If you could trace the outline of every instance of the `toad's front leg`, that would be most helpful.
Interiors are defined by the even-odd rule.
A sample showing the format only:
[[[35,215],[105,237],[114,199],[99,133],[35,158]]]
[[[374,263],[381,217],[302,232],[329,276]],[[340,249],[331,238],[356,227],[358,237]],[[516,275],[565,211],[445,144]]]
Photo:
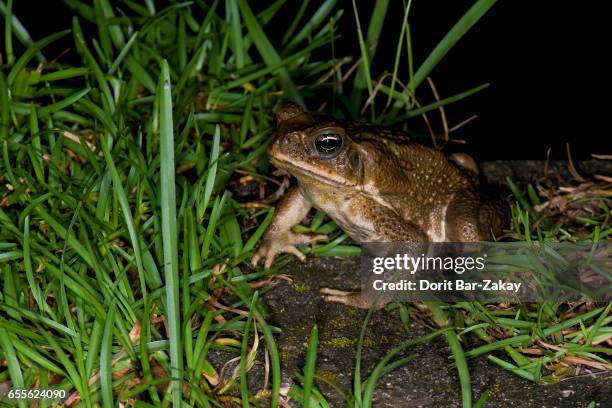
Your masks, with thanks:
[[[297,249],[296,245],[310,244],[319,241],[327,240],[326,235],[308,234],[298,234],[293,232],[292,228],[300,223],[305,217],[311,208],[311,204],[302,196],[297,186],[293,186],[285,195],[278,206],[273,220],[267,231],[259,248],[254,254],[251,261],[252,266],[256,266],[261,259],[265,259],[264,266],[268,270],[276,256],[281,253],[292,253],[302,261],[305,261],[305,255]]]

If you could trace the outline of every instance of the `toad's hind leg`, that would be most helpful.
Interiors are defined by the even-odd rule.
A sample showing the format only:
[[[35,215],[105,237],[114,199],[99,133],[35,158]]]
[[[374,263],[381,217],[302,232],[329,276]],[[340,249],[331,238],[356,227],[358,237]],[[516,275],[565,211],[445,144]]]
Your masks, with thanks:
[[[510,220],[510,212],[508,207],[502,200],[497,200],[495,201],[489,201],[482,204],[479,209],[479,228],[481,232],[481,239],[485,239],[494,238],[503,233],[503,228],[507,228]]]
[[[345,291],[329,288],[321,288],[319,291],[325,301],[339,303],[349,306],[358,308],[367,309],[373,306],[376,308],[381,308],[384,304],[388,302],[388,299],[384,299],[382,295],[380,297],[380,301],[374,298],[370,298],[369,296],[365,296],[360,292]]]
[[[458,193],[456,197],[449,203],[446,213],[446,241],[453,242],[473,242],[491,239],[500,234],[505,226],[507,218],[504,213],[504,208],[502,204],[493,201],[482,203],[477,193],[470,191]]]

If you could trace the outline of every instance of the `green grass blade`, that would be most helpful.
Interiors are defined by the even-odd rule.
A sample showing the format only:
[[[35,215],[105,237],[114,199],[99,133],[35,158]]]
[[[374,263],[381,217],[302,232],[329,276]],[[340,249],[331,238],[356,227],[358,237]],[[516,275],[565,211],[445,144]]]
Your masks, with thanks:
[[[601,314],[593,326],[589,328],[589,332],[585,344],[586,346],[590,346],[592,343],[595,336],[604,323],[605,319],[609,316],[612,309],[612,303],[609,303],[606,308]]]
[[[399,69],[399,65],[402,47],[404,38],[404,34],[407,30],[408,26],[408,17],[412,2],[412,0],[408,0],[408,2],[405,8],[404,15],[397,45],[395,58],[392,76],[390,91],[388,95],[387,105],[391,104],[392,97],[397,79],[397,74]],[[407,40],[409,38],[407,35]],[[411,59],[411,56],[408,57]],[[409,69],[411,68],[409,65]],[[412,76],[409,77],[412,78]]]
[[[220,241],[222,242],[223,246],[231,249],[231,254],[237,258],[243,251],[242,232],[234,210],[231,205],[226,207],[227,214],[225,214],[225,221],[220,226]]]
[[[439,335],[440,335],[451,329],[447,328],[443,328],[431,332],[425,335],[405,342],[397,346],[388,353],[385,356],[374,368],[370,376],[365,383],[363,394],[363,397],[359,396],[355,392],[355,402],[358,407],[371,408],[375,388],[378,381],[386,370],[386,368],[394,357],[404,350],[418,344],[421,344],[430,340]],[[359,384],[359,389],[361,389],[361,384]],[[357,386],[353,388],[357,391]]]
[[[116,59],[114,60],[109,69],[108,72],[109,75],[112,75],[123,61],[131,49],[133,45],[138,38],[139,32],[135,31],[131,36],[126,44],[122,47],[120,52]]]
[[[364,58],[364,62],[359,66],[354,83],[354,92],[360,92],[366,89],[371,96],[372,90],[372,81],[369,67],[370,67],[374,58],[380,35],[384,26],[384,22],[389,4],[389,0],[380,0],[375,2],[375,6],[370,19],[365,43],[364,44],[360,27],[358,32],[362,58]],[[354,13],[359,27],[359,19],[356,6],[353,0]]]
[[[281,63],[281,58],[265,34],[262,28],[246,0],[238,0],[238,2],[242,17],[246,25],[255,45],[267,66],[272,66]],[[303,105],[305,105],[301,97],[298,93],[296,87],[291,78],[286,67],[280,67],[279,73],[283,87],[286,96]]]
[[[79,394],[84,395],[82,384],[77,370],[76,369],[72,360],[60,346],[56,340],[56,337],[51,335],[44,330],[41,330],[40,333],[45,339],[48,344],[49,349],[53,350],[56,355],[56,359],[60,361],[68,375],[67,378],[69,378],[72,384],[76,389]]]
[[[485,83],[468,90],[437,101],[422,107],[412,110],[389,121],[387,124],[392,125],[406,121],[406,120],[423,114],[466,98],[489,87],[490,83]],[[391,89],[383,85],[382,84],[379,88],[382,93],[386,93],[390,95],[390,98],[396,97],[396,99],[406,106],[410,106],[409,98],[405,95],[394,92],[394,97],[391,96]]]
[[[255,317],[259,323],[259,328],[263,333],[268,349],[270,357],[270,361],[272,376],[272,393],[270,401],[270,407],[274,408],[278,407],[280,396],[281,368],[279,352],[270,327],[266,322],[263,316],[256,306],[253,311]],[[242,298],[244,303],[247,299]]]
[[[24,389],[24,381],[21,367],[11,340],[7,331],[3,329],[0,332],[0,346],[4,353],[4,358],[8,367],[9,376],[11,381],[11,387],[14,389]],[[25,402],[21,401],[19,403],[19,407],[26,407]]]
[[[5,29],[4,33],[5,37],[5,46],[6,62],[8,66],[12,65],[14,62],[14,58],[12,36],[12,28],[13,16],[12,12],[13,0],[8,0],[6,9],[4,13],[5,19],[4,23]]]
[[[8,86],[4,76],[0,70],[0,141],[3,145],[7,142],[9,131],[9,92]],[[4,166],[7,166],[7,170],[10,168],[6,162]]]
[[[59,236],[67,238],[68,246],[75,250],[80,256],[88,265],[93,267],[94,263],[90,253],[86,249],[73,235],[68,235],[67,230],[53,217],[41,207],[34,208],[34,210],[38,216],[45,220],[48,225],[56,231]]]
[[[15,63],[12,67],[7,76],[7,82],[9,86],[13,84],[17,77],[19,73],[37,53],[44,48],[49,45],[70,33],[70,30],[64,30],[57,33],[48,36],[38,41],[28,48]]]
[[[321,25],[326,18],[333,10],[337,3],[337,0],[325,0],[313,15],[309,21],[305,24],[298,34],[294,36],[292,40],[291,40],[286,48],[291,49],[295,47],[305,39],[311,37],[313,32]],[[303,13],[302,9],[299,9],[295,22],[300,15],[300,11]],[[302,8],[305,6],[302,3]],[[290,33],[291,29],[287,32]]]
[[[62,69],[57,71],[44,74],[39,77],[37,82],[44,82],[48,81],[50,82],[60,80],[68,79],[76,77],[88,75],[91,72],[89,68],[80,68],[70,68]]]
[[[315,324],[311,330],[308,346],[304,371],[303,390],[303,408],[309,408],[310,404],[310,397],[312,392],[316,365],[318,338],[318,329]]]
[[[489,9],[495,4],[496,0],[478,0],[460,19],[447,33],[440,42],[431,52],[414,75],[414,82],[409,86],[415,90],[432,71],[435,67],[452,48],[472,27],[480,18],[484,16]]]
[[[460,383],[463,407],[468,408],[472,407],[472,391],[469,370],[463,349],[456,333],[450,330],[446,332],[446,338],[454,358],[457,367]]]
[[[228,0],[226,4],[230,18],[231,34],[231,39],[234,57],[236,58],[236,68],[241,69],[244,67],[246,59],[241,25],[240,14],[238,8],[237,0]]]
[[[304,14],[306,9],[311,1],[309,0],[303,0],[300,7],[293,20],[291,24],[285,33],[282,39],[281,44],[285,45],[293,35]]]
[[[179,20],[177,40],[177,52],[178,66],[181,71],[184,69],[187,63],[187,36],[185,18],[185,16],[182,12],[179,16]]]
[[[244,147],[247,134],[250,128],[251,124],[253,108],[253,103],[256,96],[252,93],[249,97],[247,101],[247,105],[246,105],[242,122],[240,130],[240,134],[239,143],[241,147]]]
[[[406,27],[406,32],[405,30],[406,38],[407,60],[408,68],[409,82],[408,89],[411,95],[415,95],[414,78],[414,67],[413,52],[412,39],[410,26],[409,22]]]
[[[530,381],[535,382],[534,376],[531,372],[524,370],[518,368],[512,364],[505,361],[495,356],[490,355],[487,356],[488,360],[505,369],[521,377]]]
[[[14,13],[11,16],[11,24],[12,32],[21,43],[27,48],[28,48],[34,43],[29,33]],[[0,1],[0,14],[6,16],[8,13],[7,5],[1,0]],[[39,52],[37,52],[36,55],[37,60],[42,63],[45,63],[46,61],[45,57]]]
[[[31,148],[28,152],[37,181],[43,184],[45,183],[44,174],[43,152],[40,137],[37,114],[33,104],[32,103],[30,110],[30,124]]]
[[[464,353],[465,356],[469,358],[473,358],[490,352],[494,350],[500,349],[509,346],[521,345],[531,340],[531,335],[520,335],[516,336],[507,338],[497,341],[493,343],[483,345]]]
[[[62,100],[45,106],[39,109],[39,114],[38,116],[42,118],[46,116],[54,113],[65,108],[73,105],[79,100],[85,96],[92,90],[88,87],[80,91],[78,91]]]
[[[118,171],[115,165],[113,157],[106,141],[109,135],[103,135],[100,140],[104,157],[113,182],[113,187],[114,193],[119,203],[130,238],[133,249],[143,298],[147,299],[147,289],[146,285],[145,272],[140,244],[139,234],[137,232],[129,202]]]
[[[489,397],[489,390],[484,390],[486,391],[483,391],[480,397],[473,407],[476,408],[484,408]]]
[[[251,236],[247,242],[242,249],[241,254],[249,252],[254,248],[256,244],[263,235],[272,221],[275,212],[273,207],[268,212],[268,213],[255,232]]]
[[[357,344],[355,369],[354,372],[353,390],[355,401],[355,405],[360,408],[363,406],[362,393],[361,367],[362,361],[363,344],[368,324],[374,311],[374,307],[370,307],[367,313],[361,328],[360,333]]]
[[[115,109],[115,105],[111,90],[108,82],[104,76],[103,72],[93,55],[89,50],[86,43],[85,38],[78,20],[75,16],[72,22],[72,29],[75,40],[76,48],[83,57],[84,61],[90,68],[102,94],[102,100],[103,110],[108,114],[112,114]]]
[[[114,406],[113,390],[112,385],[112,349],[113,331],[115,319],[115,311],[116,307],[114,299],[109,307],[109,311],[105,322],[102,337],[100,360],[100,383],[103,405],[106,408],[113,408]]]
[[[213,137],[213,143],[210,155],[208,175],[206,181],[204,191],[202,208],[206,209],[212,195],[213,189],[215,183],[217,172],[219,154],[220,142],[220,129],[219,125],[216,125]]]
[[[217,225],[217,223],[225,206],[229,194],[226,191],[221,198],[217,196],[215,199],[206,228],[204,239],[202,244],[201,255],[202,259],[207,259],[209,255],[210,248]]]
[[[121,49],[125,44],[125,38],[122,31],[120,26],[112,21],[115,17],[113,10],[113,8],[108,0],[99,0],[100,8],[102,12],[103,16],[105,20],[105,27],[108,31],[113,44],[117,49]]]
[[[354,92],[360,93],[366,86],[368,91],[368,95],[372,95],[373,88],[369,65],[370,64],[368,56],[368,52],[366,44],[364,40],[359,17],[358,10],[355,0],[352,0],[353,10],[356,23],[358,40],[361,56],[361,63],[358,70],[364,74],[360,74],[366,78],[362,79],[356,78],[354,84]],[[361,102],[361,98],[357,96],[352,98],[354,103],[357,104]],[[356,111],[359,106],[355,106]]]
[[[92,2],[85,2],[77,0],[65,0],[65,3],[77,13],[90,22],[95,22],[95,11],[94,7],[90,4]]]
[[[603,307],[599,307],[583,314],[573,317],[555,325],[549,327],[543,330],[543,335],[547,337],[555,334],[565,329],[582,323],[589,319],[594,317],[601,313],[604,309]]]
[[[249,312],[246,323],[241,346],[240,373],[240,391],[243,408],[250,408],[249,399],[249,394],[247,378],[248,362],[249,356],[248,347],[253,316],[253,311],[257,304],[258,296],[258,292],[254,292],[251,303],[250,302]]]
[[[161,214],[166,297],[166,317],[168,322],[170,347],[170,374],[172,378],[172,403],[175,408],[180,408],[182,399],[181,394],[181,379],[182,365],[180,333],[179,289],[180,283],[178,272],[178,260],[177,229],[175,181],[174,146],[174,133],[170,73],[168,63],[164,60],[160,77],[159,84],[160,154]]]
[[[131,56],[127,56],[125,62],[126,68],[130,71],[134,78],[138,79],[138,80],[147,90],[153,94],[155,93],[156,85],[154,80],[149,73],[136,59]]]
[[[32,292],[32,294],[38,306],[41,311],[46,309],[42,294],[39,286],[37,281],[35,280],[34,273],[32,266],[32,261],[30,243],[30,220],[29,215],[25,218],[24,227],[24,231],[23,238],[24,236],[23,250],[24,266],[27,280]]]
[[[94,0],[93,2],[95,10],[96,26],[98,33],[99,42],[101,47],[102,54],[106,60],[109,60],[113,52],[111,42],[109,31],[106,22],[107,21],[101,6],[101,0]]]
[[[14,347],[16,352],[22,355],[26,358],[31,360],[45,369],[57,374],[61,376],[66,376],[66,372],[59,367],[53,362],[47,358],[40,354],[40,350],[35,350],[22,341],[17,338],[10,338]]]

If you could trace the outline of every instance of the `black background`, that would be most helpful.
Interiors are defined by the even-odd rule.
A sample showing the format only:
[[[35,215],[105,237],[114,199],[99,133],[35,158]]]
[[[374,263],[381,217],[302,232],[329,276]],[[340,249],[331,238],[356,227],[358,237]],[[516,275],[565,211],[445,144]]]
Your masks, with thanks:
[[[473,154],[477,160],[545,158],[547,149],[551,147],[551,158],[566,158],[565,143],[570,143],[574,159],[586,159],[593,153],[612,154],[610,126],[608,122],[610,71],[606,56],[610,54],[611,26],[606,20],[605,2],[581,1],[499,0],[491,9],[451,51],[431,74],[442,99],[485,82],[492,83],[488,89],[446,108],[451,126],[476,113],[478,118],[455,133],[453,137],[467,140],[467,144],[457,149]],[[419,65],[442,37],[474,2],[470,0],[413,0],[410,17],[415,66]],[[14,6],[15,12],[35,40],[70,26],[72,11],[59,0],[39,1],[16,0]],[[397,40],[403,16],[403,1],[390,0],[390,8],[372,69],[374,78],[392,70]],[[336,45],[343,55],[359,55],[351,0],[340,0],[339,4],[345,11],[340,24],[341,37]],[[286,30],[300,3],[289,0],[266,30],[273,42],[280,42],[279,34]],[[374,2],[357,0],[362,26],[366,30]],[[427,85],[423,83],[417,96],[430,97]],[[313,0],[306,17],[318,7],[319,2]],[[258,9],[269,2],[254,1],[252,7]],[[400,79],[406,82],[406,68],[402,66]]]

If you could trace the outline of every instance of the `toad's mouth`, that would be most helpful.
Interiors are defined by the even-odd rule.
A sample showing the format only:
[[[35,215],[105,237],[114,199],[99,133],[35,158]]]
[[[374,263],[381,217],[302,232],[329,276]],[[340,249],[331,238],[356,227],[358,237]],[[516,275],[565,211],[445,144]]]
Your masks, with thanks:
[[[288,172],[299,180],[304,177],[318,181],[327,184],[337,186],[343,186],[347,187],[351,186],[355,186],[355,184],[350,182],[345,179],[331,175],[327,176],[324,176],[319,173],[307,168],[298,166],[293,162],[275,157],[270,157],[271,163],[278,168]]]

